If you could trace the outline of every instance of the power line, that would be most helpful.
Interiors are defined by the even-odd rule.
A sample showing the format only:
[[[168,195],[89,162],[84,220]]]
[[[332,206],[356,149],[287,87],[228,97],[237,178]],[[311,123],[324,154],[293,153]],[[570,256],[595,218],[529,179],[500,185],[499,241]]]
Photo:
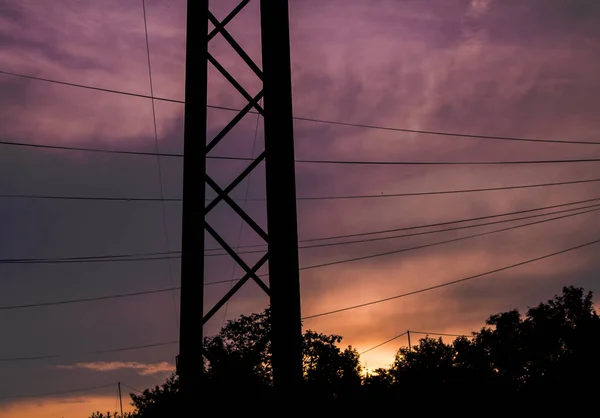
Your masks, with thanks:
[[[590,179],[538,184],[519,185],[488,188],[462,189],[457,190],[435,191],[420,192],[398,193],[384,193],[371,195],[319,196],[311,197],[298,197],[297,200],[329,200],[352,199],[389,198],[453,194],[495,191],[548,187],[578,184],[583,184],[595,182],[600,182],[600,178]],[[182,198],[162,198],[125,197],[105,196],[80,196],[58,195],[15,194],[0,194],[0,198],[40,199],[55,200],[103,201],[111,201],[116,202],[120,201],[131,202],[181,202]],[[264,201],[266,198],[256,198],[247,200],[253,200]]]
[[[593,209],[586,211],[542,220],[495,230],[466,236],[443,241],[439,241],[427,244],[391,251],[346,259],[314,265],[306,266],[300,268],[301,271],[354,262],[396,254],[422,249],[469,239],[498,233],[543,223],[576,216],[597,211],[600,209]],[[206,282],[205,285],[214,285],[229,282],[227,281]]]
[[[565,215],[524,224],[471,235],[422,245],[414,247],[407,248],[364,256],[324,263],[307,266],[300,268],[300,270],[306,270],[325,267],[359,261],[391,255],[419,249],[428,248],[439,245],[456,242],[464,240],[493,234],[506,231],[517,229],[524,227],[543,223],[589,213],[598,211],[600,208],[599,208],[573,214]]]
[[[456,337],[463,337],[470,338],[474,337],[472,335],[460,334],[441,333],[435,332],[430,332],[414,331],[410,330],[410,332],[414,334],[427,335],[443,336]]]
[[[365,256],[302,267],[300,269],[301,271],[352,262],[406,252],[459,241],[492,234],[556,220],[575,216],[600,210],[600,209],[593,209],[591,210],[562,216],[496,230],[467,236],[444,241],[440,241],[424,245]],[[7,306],[0,306],[0,310],[13,310],[39,307],[43,307],[95,301],[122,298],[167,292],[181,289],[179,287],[171,287],[171,288],[129,293],[89,298],[75,299],[71,300]],[[205,286],[228,283],[232,280],[217,281],[204,283]],[[303,319],[309,319],[315,316],[311,316]],[[267,275],[259,275],[259,277],[263,277]]]
[[[337,121],[313,118],[294,116],[293,119],[303,121],[358,128],[418,134],[437,136],[456,137],[507,141],[528,142],[565,144],[592,145],[599,145],[600,142],[588,141],[576,141],[544,139],[539,139],[520,137],[501,136],[470,134],[428,130],[420,130],[403,128],[391,127],[379,125],[354,123]],[[45,78],[21,74],[0,70],[0,74],[57,84],[86,89],[99,91],[142,98],[182,104],[186,104],[184,101],[159,97],[155,97],[112,89],[101,88],[87,85],[66,82]],[[207,105],[208,108],[237,112],[241,112],[241,109],[225,106],[211,105]],[[250,111],[247,113],[258,113],[255,111]]]
[[[300,270],[305,270],[340,264],[357,261],[421,249],[468,239],[497,233],[561,219],[567,218],[600,210],[600,209],[593,209],[576,213],[509,227],[477,234],[411,247],[393,251],[331,262],[316,265],[300,267]],[[0,264],[50,264],[88,262],[108,262],[131,261],[158,260],[168,258],[164,257],[144,258],[145,257],[136,258],[122,258],[112,259],[88,257],[80,257],[82,258],[64,259],[10,259],[0,260]],[[587,207],[571,209],[550,213],[508,220],[505,221],[515,221],[571,211],[585,209]],[[218,281],[205,283],[205,286],[227,283],[231,283],[231,280]],[[462,228],[449,229],[438,231],[433,231],[430,233],[447,232],[457,229],[466,228],[472,226],[460,227]],[[486,226],[500,222],[495,222],[475,226]],[[180,258],[178,255],[169,258]],[[594,205],[589,208],[595,208],[598,205]],[[385,237],[388,238],[400,238],[398,237]],[[259,277],[266,277],[266,274]],[[101,257],[109,257],[107,256],[98,256]],[[179,289],[177,287],[172,289]]]
[[[600,178],[596,178],[592,179],[570,181],[549,183],[522,185],[498,187],[482,188],[467,189],[440,191],[419,192],[399,193],[368,195],[331,196],[315,197],[299,197],[298,200],[327,200],[350,199],[363,199],[380,198],[403,197],[438,195],[493,191],[510,190],[546,187],[568,185],[590,183],[595,182],[599,182]]]
[[[565,203],[546,206],[522,210],[491,215],[480,216],[480,217],[465,218],[457,220],[440,222],[428,224],[390,229],[371,232],[366,232],[325,237],[307,239],[298,241],[302,243],[323,241],[326,240],[351,238],[355,237],[403,231],[449,225],[451,224],[468,222],[494,218],[521,214],[563,207],[592,202],[600,200],[600,197],[596,198],[582,200]]]
[[[404,332],[383,342],[379,344],[364,351],[359,353],[359,356],[376,349],[397,339],[407,334],[409,332],[407,331]]]
[[[543,217],[551,215],[569,212],[586,209],[599,207],[600,204],[567,209],[522,217],[482,223],[478,224],[461,226],[430,231],[425,231],[400,235],[370,238],[366,238],[349,241],[314,244],[302,246],[298,249],[305,249],[329,247],[334,246],[373,242],[411,237],[448,232],[459,230],[481,227],[504,223],[528,219]],[[246,254],[261,253],[265,250],[253,250],[249,251],[241,251],[237,254]],[[228,255],[225,253],[216,253],[211,254],[206,254],[205,257],[221,256]]]
[[[6,396],[0,397],[0,400],[18,399],[25,398],[30,398],[45,397],[61,395],[75,393],[84,392],[113,387],[117,383],[111,383],[109,384],[83,388],[67,390],[63,391],[46,393],[38,394],[30,394],[15,396]]]
[[[521,262],[475,275],[429,287],[373,301],[325,312],[304,317],[303,320],[311,319],[324,316],[347,311],[373,305],[429,291],[453,285],[507,270],[535,262],[553,257],[572,251],[600,243],[600,240],[595,240],[580,245],[556,252]]]
[[[293,117],[297,120],[343,126],[379,130],[429,135],[478,139],[500,140],[507,141],[530,142],[568,144],[593,145],[599,145],[600,142],[582,141],[554,140],[548,139],[538,139],[518,137],[483,135],[445,132],[441,131],[421,130],[401,128],[390,127],[374,125],[343,122],[302,117]],[[226,109],[230,110],[234,109]]]
[[[70,304],[96,301],[131,297],[154,294],[169,292],[180,289],[180,287],[172,287],[170,288],[160,289],[136,292],[95,297],[75,299],[60,301],[35,303],[18,305],[0,306],[0,310],[12,310],[32,308],[53,306]]]
[[[28,143],[12,141],[0,141],[0,145],[23,147],[45,149],[69,151],[94,152],[95,153],[121,154],[126,155],[152,156],[153,157],[157,155],[155,152],[125,151],[127,150],[108,150],[92,148],[51,145]],[[164,153],[159,153],[158,155],[164,157],[182,157],[182,154]]]
[[[143,257],[133,257],[127,258],[124,256],[114,255],[116,256],[80,257],[82,258],[71,258],[39,259],[32,258],[16,259],[0,259],[0,264],[67,264],[90,263],[122,262],[166,260],[180,258],[180,256],[173,255],[169,256]],[[107,258],[109,257],[115,257],[113,258]]]
[[[0,259],[0,264],[60,264],[83,263],[105,262],[146,261],[171,259],[175,258],[179,259],[181,256],[134,257],[131,255],[117,255],[113,256],[98,256],[49,259],[37,259],[33,258],[25,259]],[[431,234],[449,232],[457,230],[493,225],[501,223],[512,222],[528,219],[548,216],[563,213],[598,207],[600,205],[590,205],[590,206],[574,208],[524,217],[497,221],[473,225],[469,225],[439,230],[429,231],[400,235],[365,239],[343,242],[312,245],[300,247],[302,249],[359,243],[373,242],[383,240],[404,238]],[[238,254],[258,253],[262,251],[243,251]],[[547,219],[541,222],[550,221],[563,218],[561,217]],[[150,253],[147,255],[158,254],[168,254],[168,252]],[[531,224],[519,225],[511,228],[519,228]],[[577,213],[572,216],[587,213],[588,211]],[[209,254],[208,256],[215,256],[223,254]],[[469,236],[459,238],[464,239],[470,237]],[[479,234],[474,236],[480,236]]]
[[[427,224],[367,232],[340,235],[299,240],[300,243],[318,242],[328,240],[341,239],[413,230],[475,221],[515,215],[551,209],[598,201],[600,198],[595,198],[516,211],[470,218]],[[124,261],[164,260],[163,256],[181,254],[180,250],[160,252],[99,255],[93,256],[69,257],[49,258],[10,258],[0,259],[0,264],[47,264],[78,263],[93,262],[98,259],[100,262],[109,261],[113,261],[113,259],[125,259]],[[237,249],[264,247],[264,244],[256,245],[242,245],[235,248]],[[221,248],[210,248],[205,251],[216,251],[221,250]],[[558,213],[552,211],[551,213],[541,214],[537,216],[545,216]],[[314,248],[311,246],[302,246],[299,248]],[[214,255],[226,255],[224,253]],[[510,219],[513,221],[518,219]],[[240,252],[245,254],[248,252]]]
[[[140,390],[132,387],[121,382],[122,386],[124,386],[124,387],[134,391],[135,392],[142,394],[143,394],[143,391]]]
[[[0,358],[0,362],[14,362],[29,361],[55,359],[69,357],[76,357],[109,353],[131,351],[159,347],[178,344],[178,341],[168,341],[170,342],[165,342],[141,345],[132,346],[110,349],[87,352],[78,353],[63,355],[48,355],[34,356],[16,357]]]
[[[375,165],[384,166],[388,165],[395,166],[418,166],[422,165],[429,166],[436,166],[455,165],[459,166],[482,165],[525,165],[548,164],[579,163],[583,163],[600,162],[600,158],[592,158],[588,159],[570,159],[548,160],[526,160],[504,161],[380,161],[358,160],[327,160],[299,159],[295,160],[296,163],[313,164],[340,165]],[[79,147],[48,145],[10,141],[0,141],[0,145],[47,149],[115,154],[146,156],[153,156],[182,158],[184,154],[176,153],[164,153],[118,150],[111,150],[83,147]],[[252,162],[255,158],[236,156],[224,156],[206,155],[207,159],[221,160],[242,161]]]
[[[463,337],[472,338],[472,336],[457,334],[440,333],[434,332],[422,332],[409,330],[404,332],[381,343],[364,351],[359,353],[359,356],[376,349],[393,341],[409,333],[425,335],[445,336],[456,337]]]
[[[583,200],[535,208],[517,211],[471,218],[465,218],[458,220],[440,222],[436,223],[390,229],[367,232],[340,235],[299,240],[299,243],[317,242],[329,240],[350,238],[362,236],[376,235],[380,234],[428,228],[430,227],[443,226],[457,223],[461,223],[514,215],[539,211],[573,205],[587,203],[600,200],[600,198],[594,198]],[[252,248],[265,247],[265,244],[257,244],[253,245],[239,246],[234,249]],[[220,248],[209,248],[205,251],[218,251],[223,250]]]
[[[56,84],[98,91],[122,95],[130,96],[139,98],[150,99],[154,98],[156,100],[168,102],[184,104],[184,102],[178,100],[166,98],[158,97],[154,97],[142,94],[135,93],[112,89],[103,88],[97,87],[81,84],[59,81],[57,80],[21,74],[0,70],[0,74],[27,79],[46,82]]]
[[[295,160],[296,163],[313,164],[342,165],[406,165],[410,166],[421,165],[433,166],[456,165],[523,165],[546,164],[577,163],[584,163],[599,162],[600,158],[593,158],[589,159],[570,159],[548,160],[526,160],[504,161],[379,161],[357,160],[325,160],[299,159]],[[49,145],[19,142],[15,141],[0,141],[0,145],[47,149],[115,154],[146,156],[156,156],[165,157],[182,158],[184,154],[176,153],[164,153],[100,149],[84,147],[80,147]],[[206,155],[207,159],[221,160],[242,161],[252,162],[254,159],[250,157],[232,156],[222,156]]]
[[[391,161],[347,160],[311,160],[307,159],[295,160],[296,163],[316,164],[343,165],[395,165],[424,165],[428,166],[451,165],[516,165],[547,164],[570,163],[581,163],[600,162],[600,158],[593,158],[591,159],[571,159],[549,160],[527,160],[505,161]]]
[[[106,196],[102,197],[86,196],[51,195],[20,194],[0,194],[0,198],[36,199],[53,200],[68,200],[91,201],[111,201],[115,202],[119,201],[132,202],[181,202],[182,198],[158,198],[124,197],[114,197]]]

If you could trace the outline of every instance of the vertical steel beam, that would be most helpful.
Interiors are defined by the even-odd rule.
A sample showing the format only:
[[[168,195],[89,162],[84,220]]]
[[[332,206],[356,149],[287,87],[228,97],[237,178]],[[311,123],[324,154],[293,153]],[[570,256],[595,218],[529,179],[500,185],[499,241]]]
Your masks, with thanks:
[[[185,96],[183,191],[181,277],[180,332],[179,354],[177,364],[177,371],[179,378],[183,411],[193,411],[198,409],[198,396],[201,396],[203,377],[203,358],[202,351],[203,333],[202,326],[204,290],[204,228],[205,196],[207,108],[208,19],[209,0],[187,0],[186,63]]]
[[[260,5],[264,100],[265,163],[266,177],[269,266],[271,296],[273,377],[279,400],[291,399],[300,392],[302,381],[302,341],[296,197],[292,99],[288,0],[261,0]]]

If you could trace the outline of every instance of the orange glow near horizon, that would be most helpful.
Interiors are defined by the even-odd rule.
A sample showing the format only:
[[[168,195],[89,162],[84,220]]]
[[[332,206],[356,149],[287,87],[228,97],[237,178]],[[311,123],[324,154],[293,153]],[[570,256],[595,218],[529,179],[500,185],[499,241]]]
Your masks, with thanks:
[[[43,398],[27,400],[19,400],[0,407],[0,416],[6,418],[87,418],[93,413],[97,411],[106,414],[106,412],[119,412],[116,393],[114,397],[104,396],[82,396],[63,398]],[[130,405],[129,396],[127,399],[123,398],[123,412],[132,412],[134,408]]]

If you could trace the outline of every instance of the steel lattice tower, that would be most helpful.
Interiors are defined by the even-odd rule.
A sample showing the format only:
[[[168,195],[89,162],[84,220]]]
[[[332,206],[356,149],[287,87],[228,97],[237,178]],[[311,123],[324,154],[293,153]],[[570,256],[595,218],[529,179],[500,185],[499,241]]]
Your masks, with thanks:
[[[262,68],[255,63],[225,28],[251,0],[243,0],[221,22],[211,13],[208,0],[188,0],[187,17],[184,158],[180,346],[177,366],[184,403],[195,403],[201,390],[203,367],[202,341],[203,337],[202,326],[246,283],[253,279],[270,298],[272,321],[272,357],[274,385],[280,398],[297,395],[302,379],[302,341],[298,254],[290,52],[288,0],[260,0]],[[226,188],[222,188],[206,173],[206,157],[250,111],[258,112],[264,119],[265,149]],[[266,242],[268,251],[252,266],[246,264],[236,252],[206,220],[206,216],[220,202],[225,202]],[[244,276],[204,315],[204,233],[211,235],[245,272]],[[207,139],[207,67],[210,63],[248,102],[215,137]],[[267,233],[238,205],[228,195],[264,160],[265,162],[267,202]],[[230,73],[208,52],[208,42],[220,33],[262,82],[262,90],[253,98]],[[258,268],[269,262],[269,287],[257,275]],[[217,194],[216,198],[205,205],[206,185]],[[209,34],[208,27],[209,20],[215,28]]]

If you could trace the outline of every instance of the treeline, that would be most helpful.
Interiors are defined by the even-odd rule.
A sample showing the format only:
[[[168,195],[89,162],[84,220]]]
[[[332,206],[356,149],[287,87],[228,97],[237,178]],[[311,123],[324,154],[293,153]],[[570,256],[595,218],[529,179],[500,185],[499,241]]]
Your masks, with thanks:
[[[303,415],[313,410],[316,415],[335,413],[356,413],[361,410],[385,412],[392,404],[396,410],[403,404],[408,412],[418,405],[429,407],[446,402],[469,402],[471,406],[491,402],[497,409],[528,405],[539,410],[542,406],[556,408],[569,407],[571,411],[597,393],[600,368],[600,319],[594,307],[591,292],[585,293],[582,288],[565,287],[560,295],[527,310],[524,315],[514,310],[490,316],[481,330],[470,337],[461,337],[448,344],[439,339],[423,338],[415,346],[399,348],[391,367],[368,373],[363,373],[358,352],[353,347],[340,348],[342,336],[321,334],[309,330],[304,333],[303,362],[305,386],[302,390]],[[236,410],[251,412],[254,407],[264,409],[267,402],[273,402],[270,343],[270,311],[244,316],[227,324],[218,335],[204,340],[207,354],[205,392],[198,395],[204,406],[213,404],[225,415]],[[178,380],[174,375],[161,386],[130,396],[136,411],[130,418],[148,418],[178,416],[194,416],[191,412],[178,410]],[[97,413],[92,418],[107,417]]]

